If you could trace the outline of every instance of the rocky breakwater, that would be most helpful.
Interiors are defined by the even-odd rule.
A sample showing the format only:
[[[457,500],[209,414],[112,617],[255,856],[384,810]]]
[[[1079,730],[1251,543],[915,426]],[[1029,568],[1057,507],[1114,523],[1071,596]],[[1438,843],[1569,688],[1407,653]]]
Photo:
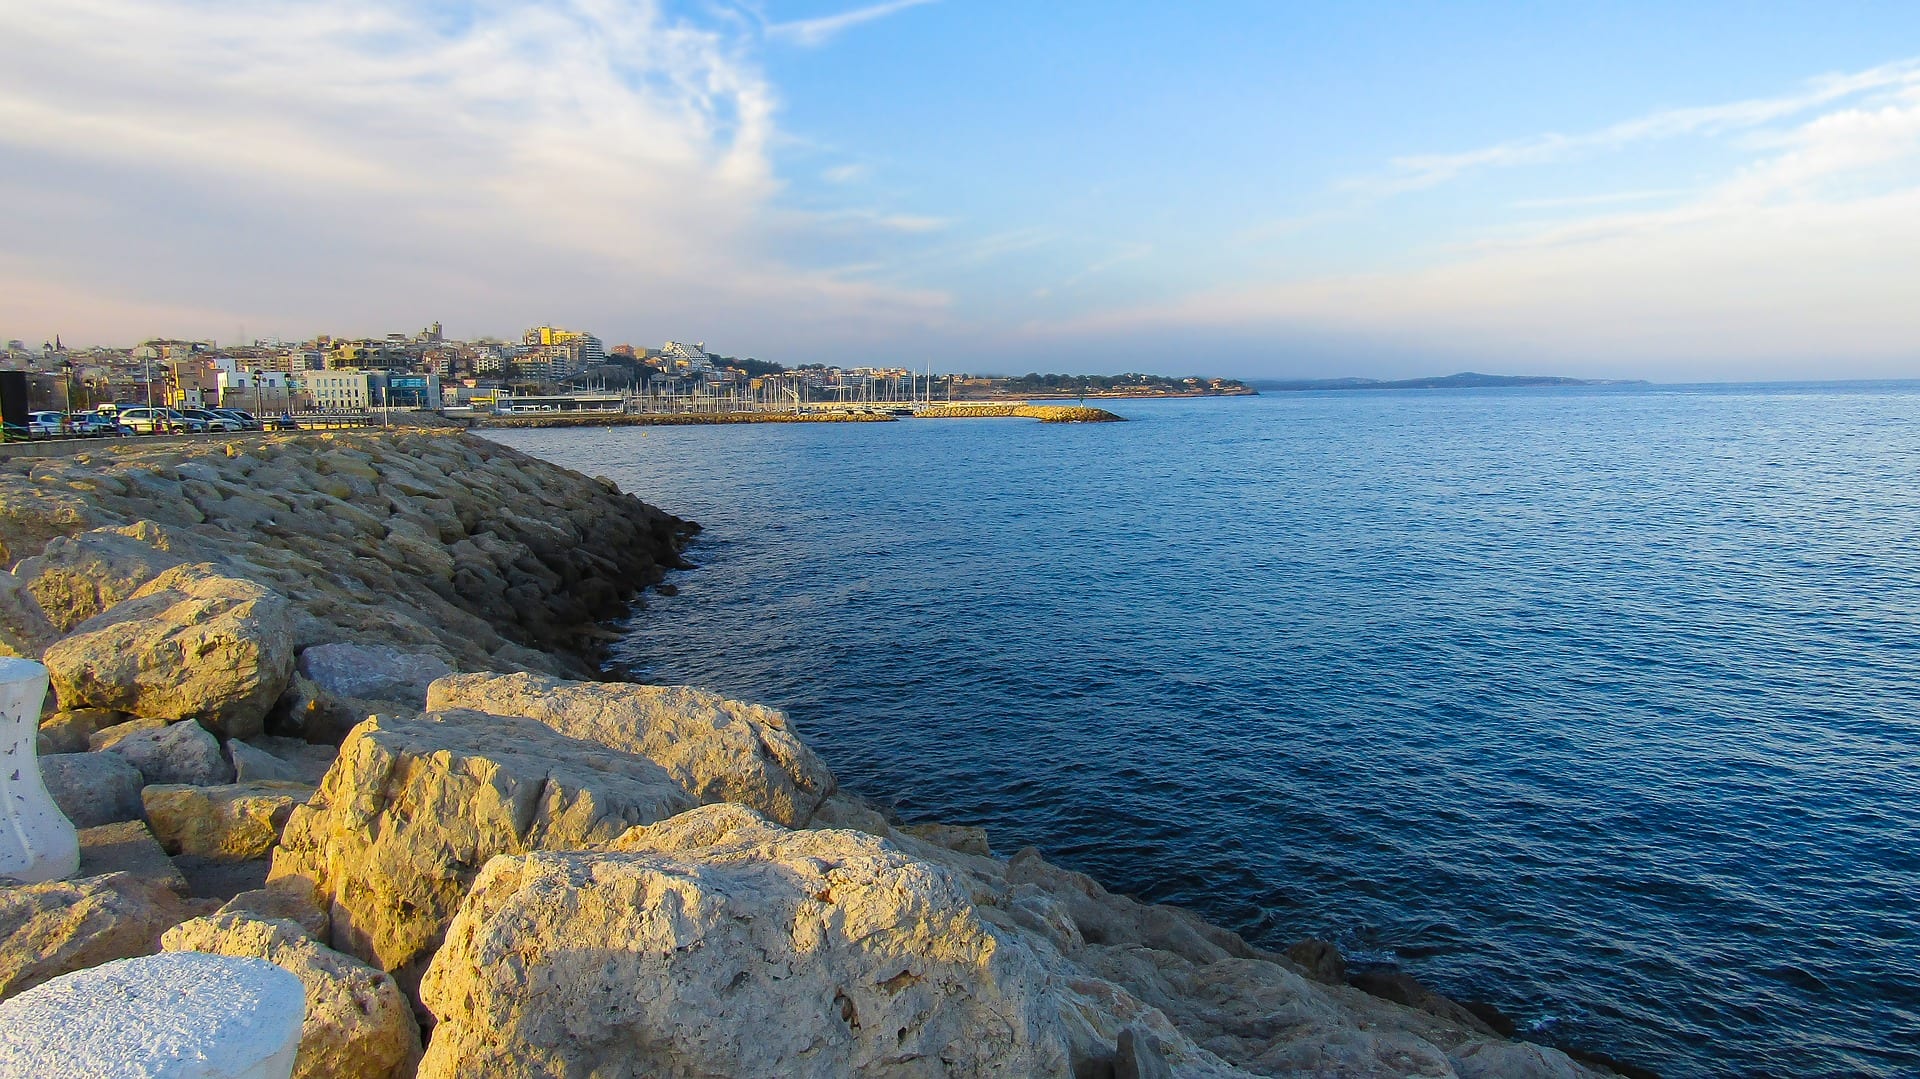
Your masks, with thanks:
[[[51,788],[85,829],[80,877],[40,886],[0,883],[0,1000],[66,972],[167,948],[264,958],[299,977],[307,1003],[297,1074],[309,1076],[1368,1076],[1561,1077],[1599,1074],[1551,1049],[1504,1040],[1463,1009],[1404,984],[1390,1001],[1346,984],[1336,952],[1311,944],[1276,955],[1178,909],[1140,904],[1026,850],[1000,857],[975,827],[901,823],[845,791],[779,712],[697,690],[591,680],[592,628],[674,563],[689,526],[597,483],[461,434],[352,435],[129,451],[0,465],[0,528],[13,570],[0,583],[4,644],[54,667],[58,696],[40,728]]]

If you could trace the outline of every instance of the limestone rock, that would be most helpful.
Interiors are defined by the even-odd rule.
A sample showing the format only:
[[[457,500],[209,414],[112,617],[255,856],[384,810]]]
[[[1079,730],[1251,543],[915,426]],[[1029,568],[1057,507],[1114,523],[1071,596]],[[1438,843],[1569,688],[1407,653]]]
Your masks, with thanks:
[[[260,781],[301,782],[303,778],[301,770],[294,765],[243,741],[234,738],[226,744],[227,755],[234,768],[236,782],[245,783]]]
[[[264,887],[271,867],[270,860],[264,857],[245,861],[182,854],[172,858],[171,862],[188,884],[190,896],[196,901],[196,913],[205,914],[217,909],[235,897]]]
[[[239,893],[226,902],[216,913],[245,913],[265,919],[291,922],[299,925],[306,934],[317,941],[324,942],[330,936],[330,920],[319,896],[309,882],[298,878],[272,882],[259,889]]]
[[[123,739],[137,732],[162,729],[168,725],[168,721],[164,719],[154,719],[135,718],[102,727],[89,734],[86,749],[93,751],[109,749]]]
[[[402,1079],[412,1076],[421,1052],[420,1031],[407,1001],[390,976],[313,941],[296,922],[262,919],[245,913],[225,912],[184,922],[165,932],[162,949],[265,959],[298,976],[305,993],[305,1015],[293,1075],[305,1079],[330,1079],[335,1076],[356,1079]]]
[[[176,894],[130,873],[118,873],[0,889],[0,999],[5,999],[62,974],[116,960],[157,952],[161,933],[191,915]]]
[[[421,1077],[628,1074],[672,1076],[1069,1076],[1072,1052],[1053,983],[1033,952],[978,920],[964,890],[942,869],[915,861],[873,836],[845,831],[786,831],[736,806],[708,806],[623,840],[621,851],[552,853],[496,858],[482,871],[422,985],[422,999],[440,1020],[420,1071]]]
[[[288,740],[296,739],[311,744],[337,745],[354,726],[374,714],[397,714],[404,711],[397,702],[379,702],[339,696],[296,672],[269,716],[268,729]]]
[[[317,786],[339,754],[336,744],[312,744],[296,739],[264,735],[248,740],[247,745],[271,754],[298,773],[298,780]]]
[[[39,733],[48,739],[54,753],[81,753],[91,748],[90,741],[95,732],[126,722],[130,717],[112,710],[87,708],[55,712],[40,722]]]
[[[96,529],[76,536],[52,538],[40,555],[23,560],[16,571],[60,633],[65,633],[126,599],[162,573],[188,560],[173,550],[173,539],[164,529],[148,520],[125,526]]]
[[[137,820],[79,829],[78,836],[81,855],[78,877],[91,877],[117,873],[129,874],[151,887],[165,890],[184,898],[190,894],[189,884],[161,847],[146,823]]]
[[[54,801],[76,828],[83,829],[116,822],[141,820],[142,814],[141,789],[145,781],[139,769],[118,753],[55,753],[40,758],[41,775]]]
[[[341,697],[406,704],[416,709],[425,708],[429,685],[436,679],[452,672],[445,660],[431,654],[402,652],[389,646],[368,646],[349,643],[330,643],[309,647],[300,653],[297,663],[298,673],[329,692]]]
[[[46,645],[59,634],[18,576],[0,570],[0,655],[27,658],[37,658]]]
[[[155,834],[169,854],[197,856],[219,861],[244,861],[268,857],[294,808],[313,794],[313,788],[296,782],[252,782],[208,787],[160,784],[148,785],[141,793],[146,815]]]
[[[267,713],[283,691],[292,672],[291,619],[286,600],[254,582],[216,574],[208,565],[184,565],[168,570],[123,601],[48,648],[43,656],[62,707],[110,707],[146,717],[173,719],[197,718],[212,731],[234,738],[260,733]]]
[[[577,682],[530,674],[498,675],[452,675],[435,681],[428,694],[429,708],[463,708],[535,719],[567,735],[647,757],[660,764],[701,801],[743,804],[789,827],[804,826],[837,785],[829,768],[789,730],[784,716],[777,710],[727,699],[707,691],[686,687]]]
[[[356,728],[341,746],[339,758],[310,802],[295,810],[274,853],[273,881],[304,877],[329,903],[332,945],[390,972],[411,991],[475,875],[491,856],[547,849],[577,849],[607,843],[635,825],[651,823],[691,808],[695,803],[660,766],[647,759],[568,737],[532,720],[455,711],[431,713],[417,720],[375,716]]]
[[[120,755],[138,768],[148,784],[179,784],[210,786],[228,783],[233,779],[232,767],[221,753],[218,741],[201,726],[190,722],[177,722],[162,727],[135,731],[114,742],[104,751]]]

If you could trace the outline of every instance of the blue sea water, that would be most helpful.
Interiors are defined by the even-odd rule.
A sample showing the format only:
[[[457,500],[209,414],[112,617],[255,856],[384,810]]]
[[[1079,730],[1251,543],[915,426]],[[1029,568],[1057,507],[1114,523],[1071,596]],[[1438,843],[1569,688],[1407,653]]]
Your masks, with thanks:
[[[618,650],[618,663],[649,680],[693,682],[784,708],[848,786],[921,819],[985,824],[1000,851],[1030,844],[1120,890],[1189,906],[1271,948],[1311,934],[1336,939],[1353,958],[1401,967],[1450,995],[1498,1004],[1534,1039],[1600,1051],[1667,1075],[1920,1075],[1920,383],[1275,394],[1257,398],[1117,403],[1130,424],[1056,426],[1009,420],[500,432],[499,440],[595,475],[706,526],[673,597],[650,597]]]

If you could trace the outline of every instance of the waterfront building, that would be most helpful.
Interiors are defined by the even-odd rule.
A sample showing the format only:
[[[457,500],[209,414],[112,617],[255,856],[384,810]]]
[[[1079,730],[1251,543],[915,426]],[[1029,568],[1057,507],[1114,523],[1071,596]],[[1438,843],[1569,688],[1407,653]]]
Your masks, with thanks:
[[[358,369],[331,369],[309,373],[305,381],[305,386],[315,408],[330,411],[365,411],[377,402],[375,379],[376,373]]]
[[[689,344],[668,340],[660,350],[659,357],[663,362],[663,369],[676,376],[709,374],[715,370],[713,359],[704,349],[704,342]]]
[[[602,340],[589,333],[542,325],[529,330],[523,335],[521,347],[516,351],[515,364],[529,377],[556,379],[586,367],[606,362],[606,352]]]

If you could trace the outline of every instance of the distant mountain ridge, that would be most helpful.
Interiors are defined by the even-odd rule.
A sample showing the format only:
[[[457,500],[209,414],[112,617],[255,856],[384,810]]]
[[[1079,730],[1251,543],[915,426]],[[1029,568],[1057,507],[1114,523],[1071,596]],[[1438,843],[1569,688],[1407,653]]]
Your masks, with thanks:
[[[1471,372],[1462,372],[1450,375],[1397,380],[1384,380],[1354,377],[1292,380],[1257,380],[1249,383],[1253,388],[1263,391],[1296,391],[1362,389],[1430,389],[1641,385],[1647,384],[1645,380],[1583,379],[1558,376],[1494,375]]]

